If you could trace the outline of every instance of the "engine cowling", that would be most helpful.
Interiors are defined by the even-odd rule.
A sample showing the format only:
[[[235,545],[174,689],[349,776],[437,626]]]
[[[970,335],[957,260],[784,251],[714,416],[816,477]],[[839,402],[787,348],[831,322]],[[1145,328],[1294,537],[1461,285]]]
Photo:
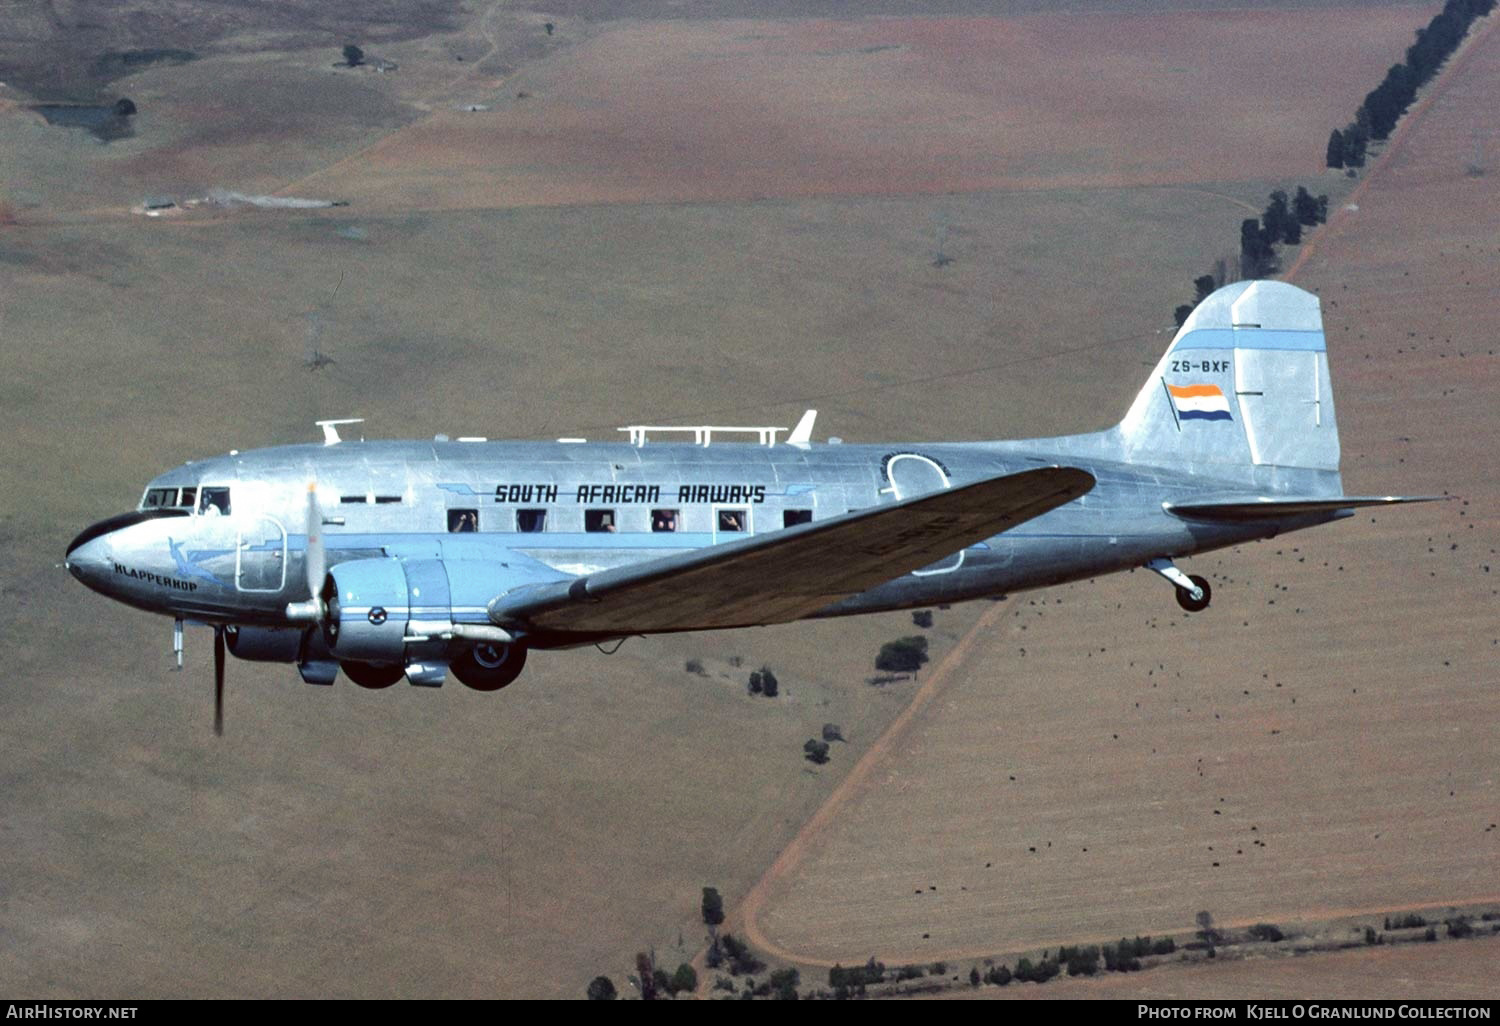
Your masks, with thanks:
[[[468,625],[493,630],[486,609],[491,598],[513,587],[541,579],[558,579],[561,575],[539,578],[533,568],[518,568],[499,560],[378,558],[339,563],[330,570],[320,593],[327,611],[322,634],[330,653],[335,659],[379,663],[402,663],[407,659],[407,645],[453,632],[454,625]]]
[[[357,560],[339,564],[329,571],[320,594],[327,611],[323,626],[323,636],[330,653],[338,659],[380,663],[404,663],[406,627],[411,614],[406,575],[399,560],[387,558]]]

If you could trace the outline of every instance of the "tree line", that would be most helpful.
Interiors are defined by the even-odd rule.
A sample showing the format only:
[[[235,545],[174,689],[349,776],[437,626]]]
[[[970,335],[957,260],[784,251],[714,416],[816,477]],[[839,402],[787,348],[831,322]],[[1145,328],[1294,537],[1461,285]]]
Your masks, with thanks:
[[[1409,109],[1419,89],[1432,80],[1466,36],[1474,20],[1492,12],[1497,0],[1448,0],[1426,27],[1417,29],[1415,42],[1407,49],[1404,61],[1392,66],[1381,83],[1369,92],[1359,106],[1351,123],[1330,133],[1325,156],[1326,166],[1339,170],[1363,167],[1369,142],[1386,140],[1403,114]],[[1272,193],[1267,208],[1260,218],[1245,218],[1241,223],[1238,273],[1240,278],[1261,278],[1280,270],[1275,245],[1301,243],[1303,231],[1327,220],[1327,195],[1313,197],[1301,186],[1291,201],[1281,189]],[[1194,279],[1195,301],[1175,307],[1174,318],[1179,328],[1198,303],[1231,279],[1229,261],[1220,259],[1210,273]]]
[[[1303,240],[1303,231],[1327,221],[1328,198],[1325,193],[1315,197],[1300,185],[1292,198],[1283,190],[1272,191],[1265,209],[1260,218],[1246,218],[1241,223],[1238,277],[1243,278],[1262,278],[1279,269],[1279,259],[1275,247],[1280,244],[1299,245]],[[1211,272],[1194,279],[1195,297],[1192,303],[1179,305],[1174,311],[1175,324],[1180,328],[1195,307],[1217,289],[1230,281],[1229,261],[1220,258]]]
[[[1368,142],[1386,140],[1402,115],[1409,109],[1419,89],[1433,78],[1465,37],[1474,20],[1489,13],[1495,7],[1495,0],[1447,0],[1441,12],[1433,17],[1427,26],[1417,30],[1415,43],[1405,51],[1405,61],[1391,66],[1382,82],[1368,93],[1357,110],[1353,121],[1341,129],[1333,129],[1327,145],[1326,163],[1329,168],[1357,168],[1363,166]]]

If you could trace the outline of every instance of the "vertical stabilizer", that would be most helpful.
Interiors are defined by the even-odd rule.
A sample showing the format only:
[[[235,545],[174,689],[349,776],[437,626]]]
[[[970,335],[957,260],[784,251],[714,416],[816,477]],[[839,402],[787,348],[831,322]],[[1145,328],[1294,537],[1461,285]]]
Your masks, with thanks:
[[[1279,281],[1248,281],[1225,286],[1207,297],[1189,316],[1116,431],[1129,459],[1172,466],[1228,464],[1338,471],[1340,452],[1319,302],[1313,294]]]

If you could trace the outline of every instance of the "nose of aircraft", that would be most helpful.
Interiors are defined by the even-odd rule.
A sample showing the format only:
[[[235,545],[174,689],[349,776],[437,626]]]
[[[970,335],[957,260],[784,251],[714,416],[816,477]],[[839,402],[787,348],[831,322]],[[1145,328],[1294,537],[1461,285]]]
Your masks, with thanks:
[[[108,534],[136,521],[135,514],[123,514],[94,523],[80,532],[68,545],[64,564],[71,574],[82,583],[92,587],[98,582],[108,567],[109,559]]]
[[[162,515],[160,511],[133,511],[104,519],[85,528],[71,541],[67,549],[64,564],[72,575],[87,586],[97,589],[112,569],[112,547],[110,537],[116,532]]]

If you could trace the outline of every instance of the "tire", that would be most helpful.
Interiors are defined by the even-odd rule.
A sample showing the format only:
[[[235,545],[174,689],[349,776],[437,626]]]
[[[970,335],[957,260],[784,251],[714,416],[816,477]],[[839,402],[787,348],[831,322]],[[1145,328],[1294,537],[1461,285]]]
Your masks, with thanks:
[[[347,661],[341,664],[341,669],[352,682],[363,688],[375,690],[389,687],[401,680],[405,673],[404,667],[396,664],[376,664]]]
[[[1191,593],[1185,589],[1176,589],[1176,599],[1181,608],[1190,613],[1199,612],[1207,608],[1211,602],[1212,590],[1208,582],[1204,577],[1197,575],[1190,575],[1189,578],[1193,584],[1202,590],[1202,597],[1196,601],[1191,597]]]
[[[493,644],[481,642],[469,648],[450,664],[450,670],[461,683],[474,690],[484,692],[498,691],[513,682],[523,670],[527,655],[527,647],[521,644]]]

